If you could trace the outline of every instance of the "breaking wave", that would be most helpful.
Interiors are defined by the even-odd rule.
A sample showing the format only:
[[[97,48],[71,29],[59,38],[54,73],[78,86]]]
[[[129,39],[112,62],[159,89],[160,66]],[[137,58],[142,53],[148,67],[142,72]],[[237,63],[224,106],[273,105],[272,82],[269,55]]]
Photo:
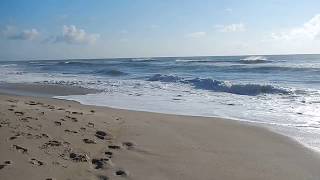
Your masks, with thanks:
[[[273,61],[269,61],[266,57],[262,56],[251,56],[247,57],[238,61],[239,63],[248,64],[257,64],[266,63],[270,63]]]
[[[213,91],[218,92],[223,92],[241,95],[247,95],[254,96],[262,94],[291,94],[291,91],[283,88],[277,87],[270,85],[248,84],[233,84],[229,82],[210,79],[209,78],[205,79],[198,78],[192,79],[184,79],[177,76],[167,75],[156,74],[148,79],[148,81],[172,82],[176,83],[191,84],[194,88]]]

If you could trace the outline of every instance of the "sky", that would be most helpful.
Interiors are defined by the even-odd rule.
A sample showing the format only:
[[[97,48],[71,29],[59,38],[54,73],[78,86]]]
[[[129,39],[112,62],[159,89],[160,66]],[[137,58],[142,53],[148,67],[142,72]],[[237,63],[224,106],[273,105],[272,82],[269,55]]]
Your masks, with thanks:
[[[61,59],[131,57],[185,56],[204,56],[270,54],[303,54],[320,52],[320,0],[314,0],[218,0],[101,0],[1,0],[0,5],[0,60]]]

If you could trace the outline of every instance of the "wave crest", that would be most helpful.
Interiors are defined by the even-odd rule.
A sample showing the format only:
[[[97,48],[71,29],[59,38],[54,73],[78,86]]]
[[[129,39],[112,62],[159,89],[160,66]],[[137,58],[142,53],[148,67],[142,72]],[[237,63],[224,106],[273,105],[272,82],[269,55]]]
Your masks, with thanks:
[[[210,79],[209,78],[205,79],[197,78],[193,79],[185,80],[179,77],[170,75],[165,75],[157,74],[148,79],[148,81],[171,82],[176,83],[191,84],[194,88],[213,91],[218,92],[223,92],[241,95],[248,95],[253,96],[261,94],[289,94],[292,92],[291,91],[281,88],[270,85],[248,84],[233,84],[229,82]]]
[[[266,57],[262,56],[251,56],[247,57],[238,61],[239,63],[248,64],[257,64],[266,63],[270,63],[273,61],[269,61]]]

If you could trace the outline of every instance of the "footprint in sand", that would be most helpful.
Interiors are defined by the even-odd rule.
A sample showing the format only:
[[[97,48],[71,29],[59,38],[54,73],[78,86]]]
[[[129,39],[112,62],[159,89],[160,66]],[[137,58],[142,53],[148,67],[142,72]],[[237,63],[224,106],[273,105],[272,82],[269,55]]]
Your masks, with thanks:
[[[13,163],[9,160],[8,160],[3,163],[6,165],[11,165]]]
[[[57,147],[62,145],[62,143],[58,141],[54,140],[51,140],[43,144],[40,148],[42,149],[46,149],[52,147]]]
[[[48,135],[44,133],[42,133],[41,136],[45,138],[49,138],[49,135]]]
[[[34,165],[39,166],[45,165],[44,164],[44,163],[34,158],[31,158],[29,162]]]
[[[126,171],[122,170],[117,170],[115,173],[116,177],[117,176],[125,177],[129,175],[128,174]]]
[[[28,149],[25,148],[21,146],[17,145],[13,145],[14,148],[19,152],[24,154],[28,152]]]
[[[122,145],[128,149],[133,149],[135,146],[136,145],[132,142],[123,142]]]
[[[105,156],[106,154],[108,158],[112,158],[113,153],[111,151],[107,151],[106,153],[105,151]]]
[[[55,109],[55,107],[51,105],[48,105],[48,109],[52,109],[51,110]]]
[[[30,102],[25,102],[25,104],[30,105],[35,105],[39,104],[34,101],[28,101]]]
[[[93,128],[94,127],[94,123],[89,122],[87,125],[89,127]]]
[[[4,167],[12,164],[12,162],[8,160],[4,162],[5,163],[0,165],[0,170],[4,168]]]
[[[95,164],[95,169],[102,169],[106,168],[107,162],[110,160],[107,158],[102,158],[98,159],[94,158],[94,160],[93,158],[91,162],[94,166]]]
[[[74,122],[78,122],[77,118],[73,117],[70,119]]]
[[[72,114],[84,115],[83,114],[83,112],[72,112]]]
[[[108,147],[109,149],[113,149],[116,150],[121,149],[121,147],[117,145],[109,145]]]
[[[24,117],[20,119],[20,121],[27,122],[29,122],[29,120],[38,120],[38,118],[36,118],[28,116],[29,117]]]
[[[86,155],[73,153],[71,153],[70,152],[69,157],[72,161],[79,162],[87,162],[87,160]]]
[[[106,132],[102,131],[96,131],[96,132],[95,136],[100,139],[105,140],[103,139],[107,140],[110,140],[111,138]]]
[[[15,135],[10,137],[7,139],[12,140],[17,139],[20,135],[21,134],[17,134]]]
[[[19,116],[23,116],[24,114],[24,112],[17,111],[13,113],[15,113],[15,115]]]
[[[69,119],[70,119],[74,122],[78,122],[77,118],[76,117],[66,116],[65,117]]]
[[[54,124],[57,126],[61,126],[62,124],[62,123],[58,121],[54,121]]]
[[[89,139],[83,139],[83,142],[87,144],[95,144],[97,143],[93,140]]]
[[[79,132],[67,129],[63,131],[67,132],[65,133],[72,133],[77,134]]]

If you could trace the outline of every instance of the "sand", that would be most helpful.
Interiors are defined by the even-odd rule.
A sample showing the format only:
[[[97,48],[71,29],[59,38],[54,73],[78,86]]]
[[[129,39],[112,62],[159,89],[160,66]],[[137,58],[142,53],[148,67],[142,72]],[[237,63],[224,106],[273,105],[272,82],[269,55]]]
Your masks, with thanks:
[[[313,180],[320,179],[320,160],[318,154],[306,148],[294,141],[286,137],[253,125],[225,119],[170,115],[114,109],[105,107],[85,106],[76,102],[46,98],[6,95],[0,95],[0,180],[21,180],[27,179],[38,180],[53,179],[60,180],[117,179],[158,180],[175,179],[192,180],[196,179],[211,180]]]

